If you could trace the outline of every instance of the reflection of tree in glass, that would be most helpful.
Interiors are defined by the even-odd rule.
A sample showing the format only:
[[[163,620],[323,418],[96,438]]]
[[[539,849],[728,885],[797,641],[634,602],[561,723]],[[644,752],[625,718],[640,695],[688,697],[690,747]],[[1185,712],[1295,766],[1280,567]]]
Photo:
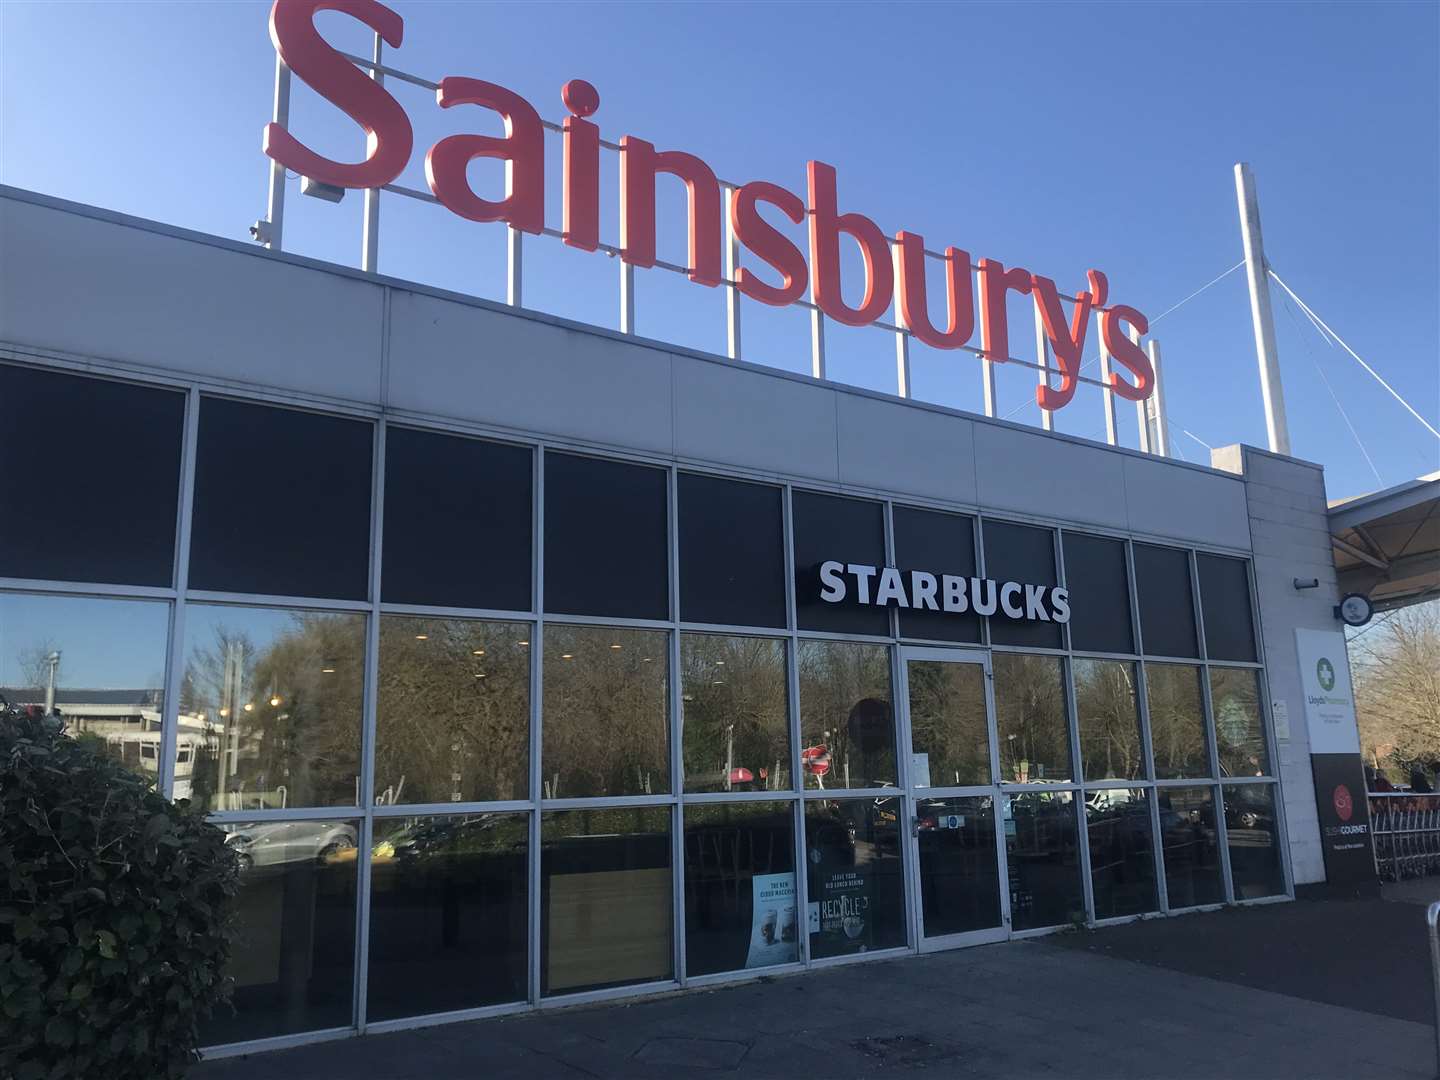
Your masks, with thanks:
[[[1191,665],[1147,663],[1145,669],[1152,741],[1157,778],[1172,779],[1209,775],[1199,668]]]
[[[1129,662],[1077,659],[1073,667],[1084,779],[1139,778],[1143,775],[1143,749],[1140,734],[1134,664]]]
[[[542,775],[549,797],[566,798],[661,793],[669,790],[667,673],[668,635],[663,632],[553,625],[545,627],[542,717]]]
[[[380,623],[375,792],[383,801],[409,803],[522,799],[528,797],[529,723],[529,624],[439,620],[385,616]]]
[[[195,761],[192,799],[212,808],[313,805],[355,805],[359,769],[364,628],[363,615],[292,612],[291,625],[263,644],[255,644],[245,635],[216,624],[211,647],[195,646],[187,662],[180,702],[182,716],[202,716],[206,741]]]
[[[910,721],[914,753],[928,755],[929,786],[985,785],[991,783],[988,723],[981,665],[910,660],[907,671]]]
[[[1018,783],[1070,779],[1072,774],[1062,665],[1058,657],[997,653],[993,657],[995,699],[1002,781]]]
[[[686,634],[681,637],[681,684],[685,786],[688,791],[771,790],[788,788],[789,752],[785,653],[783,643],[773,639]]]
[[[861,787],[897,784],[889,655],[885,646],[831,641],[800,641],[798,648],[802,742],[805,747],[828,747],[830,771],[822,776],[807,773],[806,786],[813,788]]]
[[[1250,669],[1219,668],[1211,667],[1210,672],[1212,703],[1221,773],[1227,776],[1245,776],[1264,775],[1268,770],[1268,757],[1261,721],[1258,672]]]

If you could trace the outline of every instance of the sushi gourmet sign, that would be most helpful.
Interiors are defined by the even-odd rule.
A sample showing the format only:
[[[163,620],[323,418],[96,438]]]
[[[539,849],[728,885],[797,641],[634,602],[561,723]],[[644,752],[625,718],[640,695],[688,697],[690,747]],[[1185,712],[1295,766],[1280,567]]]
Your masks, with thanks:
[[[1127,327],[1147,334],[1149,321],[1133,307],[1110,303],[1106,275],[1092,268],[1067,317],[1054,279],[981,257],[973,279],[970,253],[952,246],[944,249],[946,319],[942,328],[930,314],[925,277],[925,242],[920,234],[900,230],[892,245],[876,223],[859,213],[839,211],[835,168],[814,160],[806,164],[806,199],[773,182],[754,180],[722,196],[722,188],[708,164],[683,150],[660,150],[642,137],[623,135],[620,144],[620,259],[644,269],[656,263],[656,181],[661,173],[680,180],[688,190],[688,277],[699,285],[718,287],[722,279],[723,214],[727,214],[739,243],[768,270],[766,279],[749,267],[738,267],[734,281],[739,293],[761,303],[786,307],[808,291],[824,315],[842,324],[862,327],[880,318],[894,302],[897,319],[916,339],[939,350],[966,347],[974,334],[977,291],[982,352],[994,363],[1011,359],[1005,297],[1010,292],[1032,296],[1054,355],[1055,385],[1038,385],[1038,406],[1053,411],[1067,405],[1076,391],[1091,315],[1096,316],[1105,348],[1130,377],[1111,372],[1111,387],[1123,399],[1144,400],[1153,393],[1153,371],[1145,352],[1128,337]],[[326,42],[314,27],[314,15],[323,10],[340,11],[369,27],[394,50],[403,46],[404,19],[377,0],[276,0],[270,14],[270,36],[281,59],[297,77],[355,121],[367,133],[367,155],[358,162],[339,162],[314,152],[279,122],[264,127],[263,150],[272,160],[314,181],[349,189],[374,189],[395,182],[412,158],[414,135],[408,115],[392,95]],[[435,94],[440,109],[471,106],[489,110],[503,118],[506,135],[456,134],[437,140],[424,157],[429,191],[443,206],[469,221],[502,221],[518,231],[541,234],[544,222],[545,141],[542,120],[532,104],[504,87],[472,77],[446,76]],[[563,243],[592,252],[599,246],[600,131],[593,119],[601,102],[595,86],[573,79],[560,92],[568,113],[562,124]],[[477,158],[499,159],[507,163],[505,197],[491,200],[474,192],[467,178],[467,163]],[[841,235],[856,242],[864,258],[865,290],[857,307],[841,296]],[[808,221],[808,255],[762,217],[762,207],[797,224]]]

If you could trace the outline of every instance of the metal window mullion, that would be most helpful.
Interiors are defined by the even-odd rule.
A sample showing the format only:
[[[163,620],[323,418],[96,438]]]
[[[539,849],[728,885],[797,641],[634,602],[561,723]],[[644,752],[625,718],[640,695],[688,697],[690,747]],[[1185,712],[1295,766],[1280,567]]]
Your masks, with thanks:
[[[1062,663],[1062,678],[1066,695],[1067,718],[1073,762],[1072,776],[1076,785],[1076,793],[1080,797],[1073,800],[1076,804],[1078,836],[1077,842],[1082,880],[1082,893],[1086,918],[1093,924],[1095,917],[1092,872],[1088,841],[1088,817],[1083,792],[1079,787],[1083,775],[1079,753],[1078,712],[1074,683],[1072,660],[1067,657]]]
[[[527,914],[528,1000],[533,1006],[541,1000],[542,956],[541,945],[542,920],[541,901],[542,879],[541,853],[542,839],[540,801],[543,779],[543,692],[544,606],[544,488],[545,446],[541,444],[535,447],[532,463],[532,607],[535,614],[530,637],[529,764],[529,802],[527,880]]]
[[[1202,665],[1200,669],[1201,675],[1202,704],[1206,738],[1209,743],[1209,759],[1214,795],[1216,802],[1216,820],[1217,842],[1220,847],[1222,869],[1226,902],[1233,904],[1235,900],[1226,822],[1224,810],[1224,784],[1219,770],[1218,745],[1214,730],[1212,700],[1208,668]]]
[[[811,966],[808,889],[808,866],[805,825],[804,779],[801,762],[802,737],[799,692],[799,668],[793,537],[792,486],[786,483],[782,488],[782,526],[787,632],[785,640],[787,699],[787,717],[790,736],[790,789],[792,793],[792,837],[797,919],[798,961],[807,969]]]
[[[198,390],[193,387],[187,392],[182,433],[183,437],[172,583],[176,595],[169,608],[169,628],[161,718],[161,742],[157,764],[157,791],[166,799],[173,799],[175,764],[178,740],[178,714],[184,655],[185,611],[184,598],[188,577],[200,398]],[[195,763],[192,758],[192,783]]]
[[[899,786],[900,808],[896,823],[899,834],[898,854],[902,860],[902,875],[907,941],[910,948],[918,952],[921,946],[923,932],[917,844],[914,821],[919,817],[911,772],[914,749],[909,703],[910,699],[908,681],[909,652],[905,648],[898,646],[892,649],[892,692],[895,704],[892,709],[897,747],[897,779]],[[927,788],[927,796],[935,797],[933,790]]]
[[[56,594],[103,599],[170,600],[176,598],[177,590],[170,586],[158,587],[131,585],[116,585],[88,582],[67,582],[35,579],[0,577],[0,591],[37,595],[44,594]]]
[[[686,981],[686,939],[684,889],[683,809],[680,804],[680,794],[683,789],[683,714],[679,617],[679,571],[678,470],[672,467],[667,470],[667,531],[669,612],[672,625],[668,633],[667,660],[669,667],[667,686],[667,737],[669,741],[670,780],[669,789],[675,797],[675,805],[671,812],[672,909],[672,975],[683,987]]]
[[[987,577],[984,539],[983,512],[976,512],[972,517],[972,536],[975,559],[976,574],[983,579]],[[990,616],[977,616],[980,620],[980,646],[989,649],[992,645],[990,629]]]
[[[369,856],[374,844],[373,820],[375,752],[378,706],[381,577],[384,511],[386,423],[382,416],[375,428],[372,466],[372,492],[369,585],[370,612],[367,620],[362,705],[362,730],[359,787],[361,813],[357,865],[357,896],[358,900],[354,1003],[354,1022],[358,1031],[364,1033],[368,1002],[368,977],[371,901],[372,861]]]

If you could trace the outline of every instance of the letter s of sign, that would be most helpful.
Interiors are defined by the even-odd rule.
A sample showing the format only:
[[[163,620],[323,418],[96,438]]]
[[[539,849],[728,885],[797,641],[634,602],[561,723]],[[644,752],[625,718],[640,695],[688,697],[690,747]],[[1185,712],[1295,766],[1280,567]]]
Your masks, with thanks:
[[[1135,376],[1134,387],[1122,379],[1117,372],[1111,371],[1110,381],[1114,392],[1127,400],[1140,401],[1150,397],[1153,389],[1154,373],[1148,357],[1142,348],[1127,336],[1120,324],[1128,321],[1142,336],[1148,332],[1148,319],[1136,309],[1122,305],[1117,305],[1101,314],[1100,327],[1105,346],[1115,360]]]
[[[539,235],[544,230],[544,131],[539,115],[527,101],[503,87],[480,80],[460,77],[444,77],[435,96],[441,108],[470,104],[488,107],[502,116],[507,134],[502,138],[476,134],[455,134],[439,140],[426,155],[425,168],[428,186],[439,201],[457,215],[477,222],[506,221],[517,229]],[[494,202],[475,195],[467,180],[467,165],[471,160],[482,157],[506,160],[506,197]]]
[[[1053,618],[1056,623],[1069,623],[1071,612],[1067,588],[1051,588],[1050,599],[1053,610]]]
[[[752,181],[735,190],[730,203],[730,216],[735,235],[755,255],[781,273],[783,280],[779,287],[769,285],[746,267],[739,267],[736,278],[739,291],[752,299],[774,306],[785,306],[801,298],[810,281],[804,254],[781,233],[762,218],[756,207],[756,202],[768,202],[776,207],[797,226],[805,219],[806,207],[799,197],[777,185],[762,181]]]
[[[319,182],[352,189],[379,188],[394,181],[406,167],[413,145],[413,132],[406,113],[399,103],[381,86],[325,42],[313,25],[314,14],[323,10],[341,11],[372,28],[391,48],[399,48],[403,39],[403,18],[375,0],[276,0],[270,14],[270,36],[279,57],[297,77],[348,115],[368,133],[368,155],[362,163],[342,163],[325,158],[301,144],[283,126],[272,122],[264,128],[262,151],[284,167]]]
[[[821,600],[832,603],[843,601],[845,597],[846,589],[843,577],[844,564],[834,560],[821,563],[819,573],[822,587],[821,594]]]

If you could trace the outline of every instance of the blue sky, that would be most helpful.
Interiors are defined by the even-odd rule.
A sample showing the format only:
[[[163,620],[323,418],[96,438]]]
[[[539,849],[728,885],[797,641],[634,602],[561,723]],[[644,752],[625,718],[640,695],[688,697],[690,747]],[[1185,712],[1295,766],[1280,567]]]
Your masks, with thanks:
[[[701,156],[725,179],[768,179],[803,194],[807,157],[838,168],[841,209],[864,212],[888,231],[920,231],[933,249],[952,244],[1081,287],[1090,266],[1108,273],[1113,297],[1155,316],[1241,259],[1231,168],[1248,159],[1257,173],[1269,256],[1278,273],[1434,424],[1440,408],[1440,146],[1439,8],[1434,4],[623,5],[398,3],[407,38],[391,62],[423,76],[471,75],[514,88],[552,120],[563,115],[558,88],[578,76],[598,86],[604,135],[632,134]],[[0,181],[236,239],[263,213],[267,167],[259,139],[269,115],[273,61],[264,3],[32,3],[0,2]],[[1277,299],[1279,349],[1295,454],[1326,464],[1332,498],[1376,489],[1440,467],[1440,443],[1341,353]],[[1234,273],[1159,323],[1175,449],[1197,461],[1209,445],[1265,440],[1243,272]],[[382,272],[498,299],[503,289],[503,228],[467,223],[438,208],[389,197],[382,212]],[[615,262],[545,240],[527,249],[527,304],[605,326],[616,323]],[[724,295],[657,270],[639,275],[639,332],[717,352],[724,348]],[[360,199],[354,192],[339,206],[302,198],[291,181],[286,248],[322,259],[358,263]],[[809,368],[805,311],[745,304],[746,358],[800,371]],[[894,390],[893,342],[884,331],[834,328],[829,338],[832,377],[879,390]],[[980,367],[973,355],[914,350],[916,397],[978,411]],[[423,187],[423,152],[444,133],[495,128],[482,109],[439,110],[425,90],[392,86],[416,127],[416,151],[403,182]],[[302,141],[339,158],[360,155],[359,130],[311,92],[297,87],[291,128]],[[1001,370],[1000,412],[1034,424],[1033,371]],[[1056,427],[1103,439],[1100,393],[1083,385]],[[660,257],[684,262],[682,200],[671,190],[660,198]],[[368,31],[343,15],[324,13],[318,25],[339,48],[368,51]],[[615,162],[602,162],[605,239],[614,241]],[[550,224],[558,224],[559,146],[547,143]],[[1367,444],[1376,471],[1367,465],[1318,372],[1323,372]],[[1123,440],[1135,444],[1134,408],[1121,402]],[[1029,315],[1018,305],[1016,341],[1029,345]],[[471,175],[481,189],[498,175],[477,165]],[[847,261],[847,296],[859,286]]]

